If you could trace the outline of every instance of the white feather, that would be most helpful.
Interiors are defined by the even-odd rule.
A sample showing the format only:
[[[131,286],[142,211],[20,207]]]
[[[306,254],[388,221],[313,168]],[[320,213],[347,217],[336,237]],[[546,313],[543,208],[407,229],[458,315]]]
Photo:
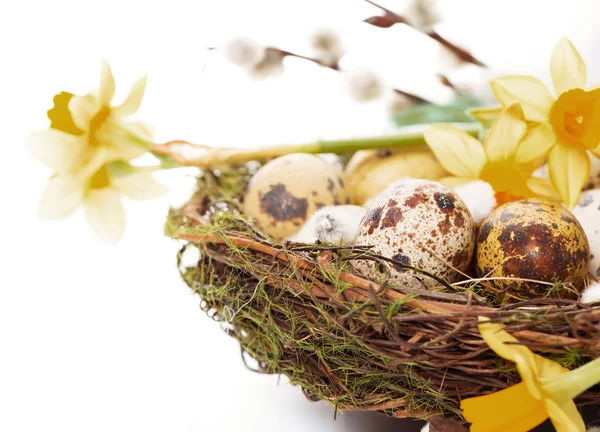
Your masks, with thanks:
[[[291,241],[302,243],[314,243],[318,240],[327,243],[339,244],[337,243],[349,244],[353,243],[357,235],[360,223],[366,212],[365,208],[359,206],[345,205],[339,206],[330,206],[324,207],[314,213],[308,221],[303,226],[298,233],[288,239]]]
[[[495,193],[490,184],[480,180],[476,180],[457,187],[455,189],[456,194],[462,199],[470,212],[475,223],[478,225],[490,214],[497,204],[495,197]]]
[[[589,285],[583,292],[581,296],[581,303],[590,303],[600,301],[600,282],[596,282]]]

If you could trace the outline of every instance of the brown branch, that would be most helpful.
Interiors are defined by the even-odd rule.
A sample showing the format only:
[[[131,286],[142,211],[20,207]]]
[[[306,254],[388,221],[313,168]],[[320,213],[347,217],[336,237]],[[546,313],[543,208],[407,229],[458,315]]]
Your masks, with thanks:
[[[384,15],[369,17],[363,21],[367,23],[382,28],[389,28],[396,24],[405,24],[419,31],[421,31],[403,17],[388,9],[370,0],[364,0],[368,3],[378,8],[384,12]],[[430,32],[422,32],[422,33],[441,44],[443,46],[452,52],[460,59],[465,62],[474,64],[481,67],[487,67],[485,63],[474,57],[471,53],[446,39],[436,32],[432,31]]]
[[[280,53],[284,57],[292,57],[308,61],[318,65],[338,72],[342,72],[342,70],[337,63],[329,64],[318,59],[306,56],[301,55],[291,52],[272,47],[266,48],[268,49],[275,50]],[[405,97],[416,103],[431,103],[431,102],[417,95],[398,89],[392,89],[397,94]]]

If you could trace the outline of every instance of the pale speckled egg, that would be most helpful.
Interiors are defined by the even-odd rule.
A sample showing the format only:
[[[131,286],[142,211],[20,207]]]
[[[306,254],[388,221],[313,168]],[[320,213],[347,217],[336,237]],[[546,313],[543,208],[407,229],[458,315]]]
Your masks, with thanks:
[[[451,282],[455,281],[461,276],[454,268],[464,272],[468,268],[473,254],[476,229],[470,213],[460,198],[449,188],[437,182],[426,180],[409,180],[385,190],[374,199],[361,223],[356,245],[373,245],[372,251],[387,258],[393,259],[395,263],[385,263],[386,269],[370,260],[356,260],[353,265],[370,279],[379,280],[389,272],[390,281],[418,288],[430,287],[440,284],[432,278],[402,267],[402,263],[425,271]]]
[[[592,189],[582,193],[580,200],[576,207],[573,209],[573,213],[582,226],[588,238],[590,249],[590,256],[589,273],[600,280],[600,189]]]
[[[586,234],[574,215],[561,205],[543,199],[531,198],[508,203],[494,210],[481,226],[477,239],[476,268],[478,277],[504,277],[516,279],[527,279],[552,283],[557,282],[571,283],[576,289],[581,289],[587,276],[590,252]],[[516,280],[493,280],[489,282],[497,289],[524,299],[534,299],[548,296],[577,299],[577,294],[569,290],[549,292],[550,285]]]
[[[262,166],[251,179],[246,192],[243,205],[244,214],[251,217],[255,224],[266,234],[279,241],[296,234],[312,214],[319,209],[326,206],[348,204],[349,200],[345,189],[344,174],[332,164],[312,154],[295,153],[283,156],[275,159]]]

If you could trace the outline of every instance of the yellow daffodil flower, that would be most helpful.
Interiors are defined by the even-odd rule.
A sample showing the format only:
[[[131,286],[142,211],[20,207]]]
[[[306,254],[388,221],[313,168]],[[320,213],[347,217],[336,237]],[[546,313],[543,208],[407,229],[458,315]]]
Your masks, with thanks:
[[[80,164],[78,169],[62,173],[55,174],[50,180],[43,195],[40,205],[40,218],[49,220],[65,217],[72,213],[80,206],[84,207],[87,221],[94,231],[105,241],[111,243],[116,243],[124,233],[125,219],[123,207],[121,200],[121,194],[135,200],[140,200],[153,198],[166,192],[166,188],[155,180],[149,172],[140,172],[124,175],[116,175],[109,164],[104,161],[114,159],[107,149],[100,149],[93,153],[91,158]]]
[[[51,123],[51,128],[33,133],[27,137],[27,142],[32,154],[55,172],[62,173],[78,169],[99,147],[108,147],[112,156],[120,160],[132,160],[148,151],[137,135],[130,135],[139,129],[141,124],[125,121],[126,117],[136,112],[139,107],[145,90],[146,78],[142,78],[134,84],[128,96],[122,104],[115,107],[111,105],[115,90],[115,81],[108,63],[103,60],[100,86],[98,90],[83,96],[75,96],[64,91],[54,98],[55,106],[48,113]]]
[[[589,175],[590,162],[586,151],[592,152],[595,156],[600,157],[600,88],[585,90],[586,82],[586,66],[577,50],[569,40],[563,38],[557,45],[552,55],[550,67],[556,98],[552,94],[539,79],[529,76],[503,76],[491,80],[492,89],[497,99],[504,107],[516,101],[520,102],[527,121],[532,122],[538,126],[541,139],[535,143],[537,154],[548,154],[548,166],[552,183],[566,204],[572,207],[577,203],[582,189]],[[473,116],[494,114],[492,109],[488,113],[476,111]]]
[[[429,127],[424,131],[425,140],[441,164],[452,176],[439,180],[451,187],[474,180],[480,179],[490,184],[496,193],[496,198],[499,204],[523,197],[530,197],[536,194],[548,195],[549,183],[541,179],[531,179],[531,173],[544,162],[540,158],[540,147],[547,146],[545,139],[545,125],[540,125],[530,128],[525,120],[523,111],[519,103],[515,102],[500,111],[489,132],[483,145],[476,139],[461,129],[451,125],[441,124]]]
[[[134,84],[128,96],[122,104],[115,107],[111,105],[115,90],[115,82],[108,63],[103,60],[100,86],[98,90],[83,96],[77,96],[64,92],[54,97],[54,106],[48,113],[51,123],[51,128],[28,135],[27,141],[32,154],[54,171],[42,197],[39,213],[41,219],[56,219],[72,214],[81,204],[85,209],[87,221],[98,235],[107,242],[116,243],[124,231],[124,213],[121,201],[121,193],[133,199],[143,199],[152,198],[165,192],[165,188],[154,180],[149,172],[142,168],[131,167],[127,162],[149,151],[151,140],[149,131],[143,124],[127,121],[126,117],[136,112],[142,100],[146,79],[142,78]],[[120,164],[129,166],[127,172],[115,169]]]
[[[577,369],[570,371],[557,363],[534,353],[526,346],[515,344],[519,341],[501,328],[500,324],[490,323],[488,318],[480,317],[479,331],[483,339],[494,352],[504,359],[514,362],[523,381],[496,393],[462,400],[461,405],[465,419],[472,424],[471,432],[526,432],[550,418],[557,432],[585,432],[585,426],[582,418],[578,411],[573,399],[600,381],[600,357]]]

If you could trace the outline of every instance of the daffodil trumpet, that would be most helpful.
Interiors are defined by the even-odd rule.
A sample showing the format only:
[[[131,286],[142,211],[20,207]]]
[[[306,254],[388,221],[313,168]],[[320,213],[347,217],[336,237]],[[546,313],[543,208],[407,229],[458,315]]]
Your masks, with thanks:
[[[233,165],[255,160],[263,160],[277,157],[292,153],[343,153],[369,149],[391,148],[408,150],[424,147],[424,125],[401,127],[393,135],[336,140],[321,140],[308,143],[296,144],[288,144],[252,149],[224,148],[210,147],[179,140],[151,146],[153,154],[164,156],[177,163],[186,166],[194,166],[204,169],[211,169],[220,167],[224,165]],[[475,137],[479,135],[481,129],[479,125],[471,123],[456,123],[455,127],[470,136]]]
[[[573,399],[600,382],[600,357],[578,368],[570,371],[557,363],[534,353],[529,348],[518,344],[518,340],[505,331],[500,324],[491,323],[488,318],[480,317],[479,331],[483,339],[494,352],[504,359],[514,362],[523,381],[496,393],[462,400],[461,405],[465,419],[472,424],[471,431],[478,432],[510,431],[515,432],[528,431],[550,418],[557,432],[585,432],[585,425]]]

